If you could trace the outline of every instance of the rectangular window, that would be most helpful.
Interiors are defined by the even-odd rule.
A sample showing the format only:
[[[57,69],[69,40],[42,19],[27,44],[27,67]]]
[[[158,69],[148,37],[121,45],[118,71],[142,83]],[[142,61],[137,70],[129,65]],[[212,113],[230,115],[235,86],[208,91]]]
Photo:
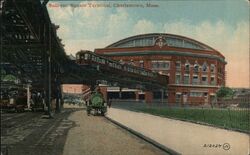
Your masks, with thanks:
[[[161,60],[158,61],[154,60],[156,61],[152,61],[152,70],[169,70],[170,68],[170,62],[168,61],[159,61]]]
[[[181,82],[181,75],[180,74],[176,74],[175,81],[176,84],[180,84]]]
[[[152,62],[152,69],[156,69],[157,67],[157,63],[156,62]]]
[[[213,64],[211,64],[210,69],[211,73],[214,73],[215,71],[215,65]]]
[[[166,63],[161,63],[161,66],[159,67],[163,68],[167,68],[168,67]]]
[[[193,75],[192,84],[199,84],[199,79],[198,75]]]
[[[211,77],[210,82],[211,80],[211,85],[215,85],[215,77]]]
[[[190,97],[202,97],[203,93],[201,92],[190,92]]]
[[[202,76],[202,84],[207,84],[207,77],[206,76]]]
[[[189,75],[184,75],[184,84],[189,84],[190,79],[189,81]]]
[[[156,62],[156,67],[157,69],[161,68],[160,65],[160,63],[158,62]]]
[[[176,69],[179,70],[181,69],[181,63],[182,62],[178,61],[176,63]]]
[[[176,103],[180,103],[181,101],[181,93],[177,92],[175,95],[176,101]]]

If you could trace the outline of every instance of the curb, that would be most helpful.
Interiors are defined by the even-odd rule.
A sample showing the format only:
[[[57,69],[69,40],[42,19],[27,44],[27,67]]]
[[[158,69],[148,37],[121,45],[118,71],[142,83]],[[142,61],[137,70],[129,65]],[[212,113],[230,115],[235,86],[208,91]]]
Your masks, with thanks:
[[[104,117],[113,123],[126,130],[136,136],[142,139],[158,148],[165,152],[170,154],[173,155],[181,155],[181,154],[169,148],[168,148],[165,146],[146,136],[122,124],[106,116]]]
[[[202,125],[210,127],[213,127],[219,129],[223,129],[229,131],[236,132],[240,132],[240,133],[249,135],[250,133],[250,131],[243,130],[239,129],[226,127],[220,126],[213,124],[208,123],[200,121],[196,121],[187,119],[178,118],[164,115],[156,114],[149,113],[138,110],[130,109],[126,109],[118,107],[114,107],[112,108],[123,110],[132,111],[130,112],[135,112],[139,113],[146,114],[154,116],[158,116],[158,117],[170,119],[179,121],[193,123],[198,125]]]

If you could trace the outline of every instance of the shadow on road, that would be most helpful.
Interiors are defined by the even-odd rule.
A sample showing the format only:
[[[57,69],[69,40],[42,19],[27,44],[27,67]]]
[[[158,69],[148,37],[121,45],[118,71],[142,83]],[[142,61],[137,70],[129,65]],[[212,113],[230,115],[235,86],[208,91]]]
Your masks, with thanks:
[[[68,108],[63,109],[61,113],[55,114],[52,119],[45,119],[44,115],[40,112],[36,113],[35,112],[17,113],[1,113],[1,155],[62,155],[68,131],[75,126],[74,122],[68,119],[69,116],[76,111],[85,110],[84,108],[72,108],[68,107]]]

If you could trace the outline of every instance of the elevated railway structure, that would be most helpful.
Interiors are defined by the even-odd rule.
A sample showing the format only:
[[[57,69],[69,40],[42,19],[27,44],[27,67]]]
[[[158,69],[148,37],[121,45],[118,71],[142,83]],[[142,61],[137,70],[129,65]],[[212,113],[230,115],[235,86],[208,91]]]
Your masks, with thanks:
[[[16,74],[23,84],[31,83],[33,87],[42,88],[43,93],[45,91],[46,101],[50,112],[50,103],[52,96],[52,92],[60,92],[59,74],[63,68],[59,65],[67,61],[65,52],[59,38],[57,37],[56,32],[57,26],[51,23],[46,6],[46,0],[42,3],[38,0],[33,1],[25,0],[1,0],[1,28],[1,67],[3,63],[8,63],[16,67],[18,71]],[[58,101],[60,95],[54,93]],[[59,111],[59,101],[57,103],[57,108]],[[54,89],[49,89],[53,87]]]
[[[52,98],[56,99],[56,110],[60,112],[60,107],[62,99],[61,90],[61,84],[84,84],[93,86],[97,80],[105,80],[112,84],[118,84],[119,86],[130,87],[134,87],[149,90],[157,88],[162,88],[166,89],[168,79],[164,76],[154,72],[133,66],[121,64],[117,62],[91,52],[84,52],[92,59],[78,59],[75,61],[69,59],[64,50],[64,46],[61,42],[61,40],[57,35],[56,30],[60,27],[51,22],[46,6],[49,0],[39,1],[41,0],[0,0],[0,31],[1,74],[2,78],[2,74],[10,73],[19,79],[21,84],[30,84],[35,89],[42,91],[44,94],[49,113]],[[3,90],[4,82],[1,78],[1,91]],[[5,69],[5,73],[1,71]]]
[[[136,88],[140,89],[149,90],[153,89],[162,88],[166,87],[167,80],[168,80],[167,76],[161,75],[157,73],[147,69],[139,67],[133,65],[123,64],[119,62],[108,58],[97,54],[90,51],[79,51],[76,55],[76,63],[82,67],[84,71],[85,70],[92,70],[94,71],[96,76],[90,77],[94,81],[103,80],[107,81],[112,85],[119,83],[119,86],[124,87]]]

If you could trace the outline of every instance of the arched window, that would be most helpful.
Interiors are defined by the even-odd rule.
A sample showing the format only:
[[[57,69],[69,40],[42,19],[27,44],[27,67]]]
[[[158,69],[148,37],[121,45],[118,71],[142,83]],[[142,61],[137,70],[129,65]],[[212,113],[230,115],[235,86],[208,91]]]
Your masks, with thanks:
[[[196,63],[194,65],[193,71],[195,72],[199,72],[199,65],[200,64]]]
[[[207,67],[208,69],[206,61],[202,66],[202,70],[203,72],[207,72]]]
[[[210,69],[211,73],[214,73],[215,71],[215,65],[213,64],[211,64]]]
[[[185,67],[185,71],[189,71],[190,67],[190,63],[187,61],[186,60]]]

